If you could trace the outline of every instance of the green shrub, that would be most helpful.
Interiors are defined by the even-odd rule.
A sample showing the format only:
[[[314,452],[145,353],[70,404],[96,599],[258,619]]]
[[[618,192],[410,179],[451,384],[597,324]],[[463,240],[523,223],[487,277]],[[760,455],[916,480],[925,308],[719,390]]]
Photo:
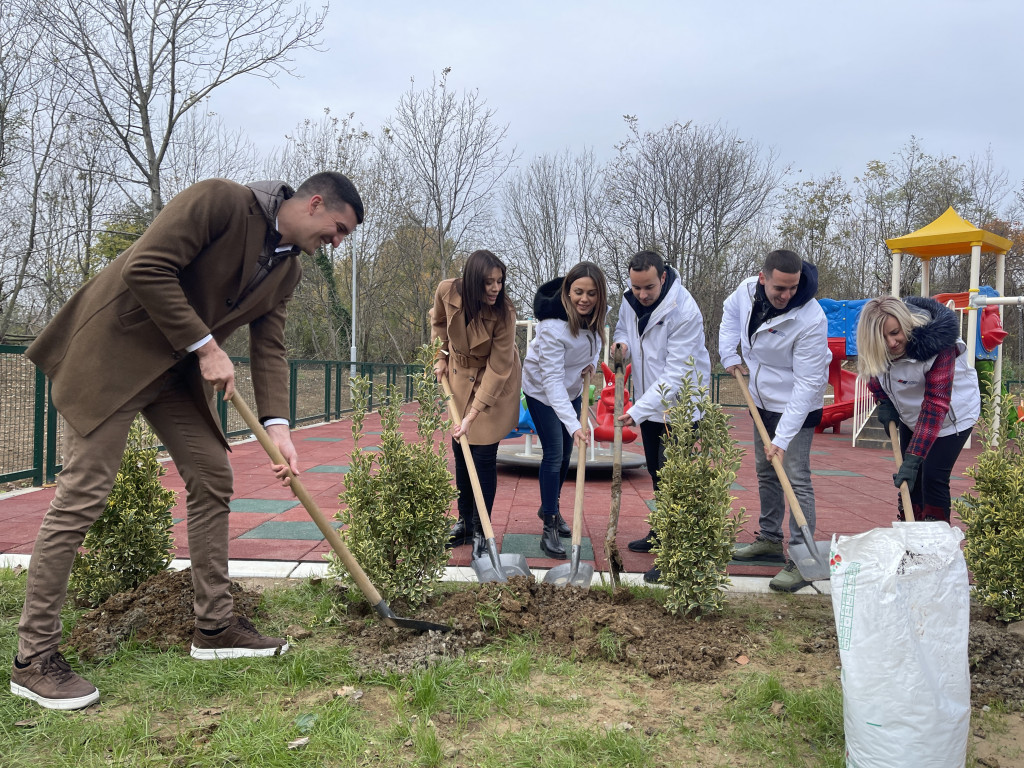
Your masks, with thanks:
[[[984,446],[974,465],[966,473],[976,481],[972,490],[954,502],[955,510],[967,527],[965,557],[975,581],[975,597],[980,603],[993,609],[999,619],[1009,622],[1024,619],[1024,457],[1021,453],[1024,423],[1010,418],[1015,412],[1012,396],[1005,394],[997,400],[988,400],[976,434]],[[996,407],[1000,408],[1001,417],[997,428],[992,428],[992,417]]]
[[[442,405],[432,371],[436,345],[422,347],[414,380],[416,400],[419,404],[417,431],[419,440],[408,440],[400,431],[402,396],[396,384],[391,387],[380,410],[382,425],[381,446],[375,453],[359,447],[367,405],[369,382],[364,378],[353,380],[353,407],[352,434],[355,445],[345,480],[345,491],[340,497],[347,506],[335,516],[348,526],[341,534],[369,578],[388,600],[402,599],[414,607],[423,603],[435,589],[450,556],[447,546],[450,530],[448,511],[456,493],[447,464],[445,440],[435,446],[434,435],[443,425]],[[328,556],[330,574],[348,579],[342,563],[333,553]]]
[[[658,532],[655,565],[661,572],[661,582],[668,590],[666,606],[671,612],[682,615],[700,615],[724,609],[725,587],[730,583],[726,569],[732,557],[737,532],[742,524],[744,512],[733,514],[731,510],[731,488],[741,461],[741,451],[731,436],[727,416],[711,398],[708,387],[700,379],[695,386],[688,378],[684,378],[677,402],[668,407],[668,423],[664,441],[666,459],[659,476],[659,487],[655,495],[655,507],[650,516],[651,527]],[[703,414],[695,429],[693,423],[699,413]]]
[[[79,603],[95,606],[114,594],[133,589],[154,575],[166,569],[172,560],[171,511],[176,493],[163,487],[159,479],[166,471],[157,458],[156,439],[141,415],[131,426],[126,447],[116,479],[102,515],[90,528],[83,542],[84,553],[77,554],[71,571],[69,591]]]

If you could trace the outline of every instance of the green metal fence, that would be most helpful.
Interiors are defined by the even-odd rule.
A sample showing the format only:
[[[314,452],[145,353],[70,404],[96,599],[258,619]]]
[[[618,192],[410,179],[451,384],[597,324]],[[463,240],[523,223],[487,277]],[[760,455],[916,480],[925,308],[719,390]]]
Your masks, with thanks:
[[[49,400],[49,384],[45,377],[23,354],[27,347],[0,345],[0,483],[30,480],[34,486],[53,482],[62,462],[60,447],[64,423]],[[353,363],[346,361],[291,360],[289,375],[289,417],[293,425],[332,421],[351,410],[350,383],[352,373],[370,378],[369,407],[375,410],[391,386],[397,384],[404,400],[413,399],[415,366],[380,363]],[[249,434],[241,419],[225,402],[219,402],[219,413],[223,429],[230,438]],[[249,402],[254,402],[248,358],[236,358],[236,385],[240,395]]]
[[[0,345],[0,483],[30,480],[34,486],[52,482],[61,466],[60,443],[64,423],[48,398],[48,381],[24,355],[26,347]],[[397,384],[405,401],[413,400],[415,365],[338,361],[291,360],[289,375],[289,417],[293,425],[329,422],[352,410],[350,382],[353,373],[370,378],[369,407],[374,410],[391,386]],[[734,378],[723,372],[713,373],[710,387],[713,400],[727,407],[746,407]],[[221,426],[230,438],[250,434],[240,417],[223,402],[219,402]],[[253,393],[247,358],[235,357],[237,389],[242,397],[252,403]],[[1018,398],[1024,393],[1024,381],[1004,381],[1004,386]]]

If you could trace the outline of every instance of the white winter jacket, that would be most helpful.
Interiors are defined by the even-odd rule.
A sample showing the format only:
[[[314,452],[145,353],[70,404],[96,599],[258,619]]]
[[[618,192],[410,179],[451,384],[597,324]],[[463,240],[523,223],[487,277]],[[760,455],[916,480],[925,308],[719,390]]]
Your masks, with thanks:
[[[694,299],[682,285],[678,275],[670,266],[665,268],[672,271],[674,279],[665,296],[648,321],[643,334],[639,335],[637,314],[627,298],[621,303],[613,342],[626,344],[632,360],[634,403],[626,412],[637,424],[647,421],[666,422],[664,399],[670,403],[674,402],[685,375],[693,384],[711,387],[710,356],[706,346],[702,315]]]
[[[823,407],[832,355],[828,347],[828,329],[827,318],[817,301],[812,298],[804,304],[771,318],[756,329],[751,340],[747,332],[753,308],[758,277],[752,277],[745,280],[725,301],[719,335],[719,350],[723,367],[728,368],[745,362],[750,372],[749,390],[756,404],[767,411],[782,414],[771,443],[785,451],[810,413]]]
[[[583,386],[582,372],[588,365],[596,367],[599,361],[600,341],[595,331],[581,330],[577,337],[572,336],[567,321],[559,319],[544,319],[537,324],[535,337],[529,344],[523,366],[522,386],[525,394],[553,408],[570,435],[581,429],[581,423],[570,403],[581,394]]]

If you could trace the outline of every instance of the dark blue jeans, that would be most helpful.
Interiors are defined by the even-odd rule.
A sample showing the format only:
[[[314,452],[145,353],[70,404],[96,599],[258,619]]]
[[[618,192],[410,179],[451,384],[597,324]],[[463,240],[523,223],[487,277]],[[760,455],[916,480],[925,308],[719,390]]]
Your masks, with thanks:
[[[470,445],[470,451],[480,483],[483,499],[487,506],[486,513],[490,516],[496,492],[497,477],[496,468],[496,457],[499,443],[482,445]],[[476,506],[468,466],[460,443],[453,439],[452,446],[455,462],[455,478],[459,496],[457,502],[460,517],[469,523],[476,518]]]
[[[541,445],[543,454],[538,474],[541,496],[541,510],[545,516],[559,513],[559,500],[561,489],[568,471],[573,447],[573,440],[552,407],[526,395],[526,403],[534,423]],[[580,413],[582,400],[581,396],[572,401],[572,407],[578,416]]]

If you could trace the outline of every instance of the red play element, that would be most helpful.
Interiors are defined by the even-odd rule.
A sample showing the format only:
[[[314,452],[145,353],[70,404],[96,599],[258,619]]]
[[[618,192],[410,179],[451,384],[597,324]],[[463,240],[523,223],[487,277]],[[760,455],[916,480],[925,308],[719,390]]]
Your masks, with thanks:
[[[605,379],[605,385],[601,392],[598,404],[596,418],[597,424],[594,429],[594,438],[600,442],[612,442],[614,438],[614,422],[615,378],[613,371],[602,361],[601,366]],[[629,443],[635,441],[637,437],[636,431],[629,427],[622,427],[622,443]],[[623,398],[623,413],[630,408],[631,401],[628,389],[624,387]],[[628,383],[631,370],[631,364],[625,367],[624,383]]]
[[[987,352],[991,352],[1007,337],[1007,332],[1003,329],[997,306],[987,306],[983,308],[980,319],[980,333],[982,345]]]
[[[822,432],[828,428],[832,428],[834,433],[839,434],[841,422],[853,417],[856,373],[842,369],[842,363],[846,358],[846,337],[829,337],[828,342],[832,356],[832,360],[829,366],[829,383],[833,389],[833,400],[832,404],[824,406],[821,423],[815,428],[815,432]]]

